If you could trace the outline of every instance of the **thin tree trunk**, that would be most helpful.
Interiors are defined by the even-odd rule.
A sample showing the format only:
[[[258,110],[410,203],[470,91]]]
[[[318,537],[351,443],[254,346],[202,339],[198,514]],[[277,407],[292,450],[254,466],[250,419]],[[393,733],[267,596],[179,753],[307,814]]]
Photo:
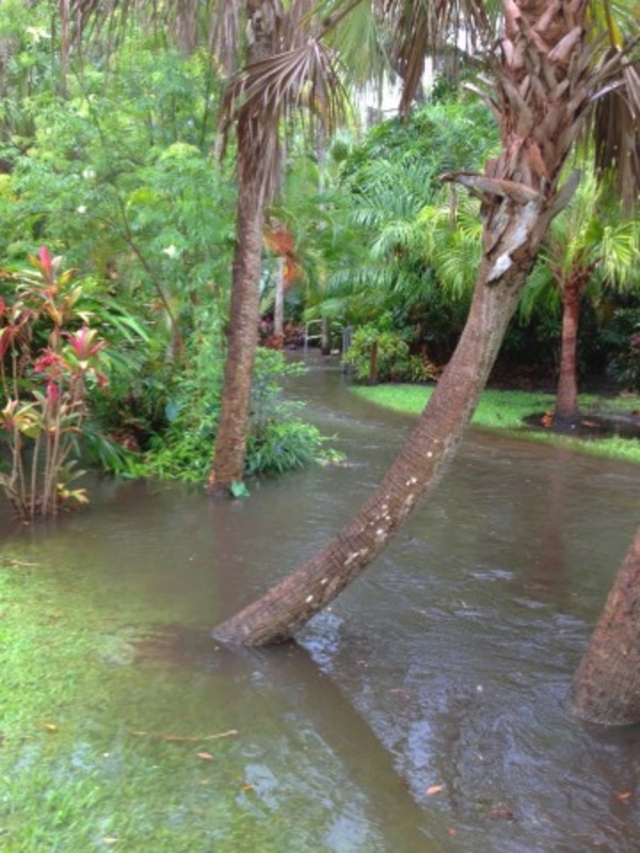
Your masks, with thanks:
[[[238,201],[227,353],[219,424],[216,439],[213,463],[208,483],[211,491],[227,494],[232,484],[243,479],[249,426],[251,391],[255,358],[258,341],[259,297],[263,236],[269,168],[267,153],[274,143],[278,130],[277,121],[251,109],[240,110],[236,120],[238,153]],[[273,55],[276,48],[279,4],[273,0],[246,0],[249,42],[247,52],[248,64],[256,63]]]
[[[563,312],[562,321],[560,367],[553,422],[553,427],[558,431],[568,430],[576,424],[579,418],[578,395],[578,367],[577,363],[579,318],[582,298],[597,262],[586,263],[581,259],[574,262],[573,267],[561,283]]]
[[[625,725],[640,723],[640,527],[638,527],[634,539],[616,579],[597,624],[588,648],[579,665],[572,682],[567,702],[568,709],[585,720],[606,725]]]
[[[251,173],[251,163],[242,163],[240,170],[240,180],[236,228],[237,240],[233,271],[228,337],[220,420],[216,436],[213,465],[208,484],[215,492],[227,493],[232,483],[243,481],[249,422],[253,370],[258,339],[259,299],[259,283],[261,268],[264,209],[260,193],[253,180],[247,178]]]
[[[280,255],[278,258],[277,265],[275,287],[274,314],[274,334],[282,343],[284,334],[284,298],[285,276],[286,261],[284,256]]]
[[[579,280],[573,280],[565,281],[562,291],[562,321],[559,375],[556,396],[553,420],[553,426],[555,430],[562,431],[569,430],[575,425],[579,418],[577,377],[577,352],[578,330],[581,298],[583,289]]]
[[[331,351],[330,328],[329,319],[323,316],[321,323],[321,332],[320,347],[322,355],[330,355]]]
[[[369,369],[368,384],[372,386],[376,385],[378,382],[378,341],[374,340],[372,343],[369,364]]]

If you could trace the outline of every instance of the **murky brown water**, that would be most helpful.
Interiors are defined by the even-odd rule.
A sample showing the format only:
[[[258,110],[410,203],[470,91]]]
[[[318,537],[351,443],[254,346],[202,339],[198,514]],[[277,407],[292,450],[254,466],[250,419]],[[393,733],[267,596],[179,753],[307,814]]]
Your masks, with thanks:
[[[295,385],[309,401],[309,415],[348,456],[350,467],[319,468],[256,484],[249,502],[212,503],[200,490],[139,483],[101,484],[89,511],[66,517],[48,531],[17,532],[5,525],[5,542],[27,542],[58,571],[57,582],[136,633],[136,609],[161,613],[157,629],[135,646],[140,677],[138,703],[153,705],[156,678],[175,680],[175,705],[165,710],[174,725],[204,719],[213,705],[240,731],[244,778],[267,815],[290,811],[300,814],[300,846],[286,851],[508,853],[636,853],[640,848],[640,730],[604,732],[568,718],[562,704],[571,676],[640,515],[640,479],[637,468],[474,431],[432,501],[420,510],[381,559],[347,592],[300,635],[300,646],[235,654],[216,649],[206,630],[249,600],[327,540],[379,479],[409,426],[409,419],[375,409],[347,394],[340,371],[315,367]],[[118,711],[128,719],[143,711],[126,706]]]

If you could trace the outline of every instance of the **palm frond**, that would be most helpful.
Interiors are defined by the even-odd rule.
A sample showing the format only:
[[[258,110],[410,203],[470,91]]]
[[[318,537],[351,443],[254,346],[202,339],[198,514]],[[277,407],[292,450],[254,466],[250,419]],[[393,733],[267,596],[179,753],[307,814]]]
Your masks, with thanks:
[[[425,56],[439,55],[447,45],[457,47],[459,34],[463,33],[474,42],[472,53],[478,46],[477,38],[484,42],[493,29],[491,22],[497,5],[479,0],[399,0],[374,0],[381,20],[389,28],[391,39],[389,51],[392,66],[403,81],[400,112],[406,115],[420,87],[425,67]]]
[[[640,282],[640,270],[637,264],[637,259],[640,253],[640,226],[638,221],[628,219],[613,225],[608,225],[604,228],[601,240],[602,274],[607,282],[615,283],[616,289],[625,290],[638,286]]]
[[[238,135],[246,161],[264,176],[260,189],[265,198],[271,198],[278,184],[281,158],[280,126],[284,124],[285,129],[297,120],[305,123],[309,136],[314,138],[320,129],[329,134],[342,120],[346,112],[348,100],[338,71],[336,57],[331,50],[315,38],[309,38],[303,45],[248,65],[232,79],[225,94],[221,115],[221,128],[225,140],[234,124],[238,124]]]
[[[640,63],[621,62],[615,80],[611,82],[602,96],[597,98],[591,121],[591,135],[594,139],[596,171],[600,177],[612,176],[619,196],[628,210],[636,204],[640,195]],[[617,48],[611,48],[608,55],[613,56],[619,52]]]

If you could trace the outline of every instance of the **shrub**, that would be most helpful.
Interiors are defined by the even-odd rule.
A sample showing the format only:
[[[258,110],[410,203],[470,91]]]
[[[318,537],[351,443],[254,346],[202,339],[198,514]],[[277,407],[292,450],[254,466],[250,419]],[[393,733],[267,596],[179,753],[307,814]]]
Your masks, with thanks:
[[[371,324],[358,329],[354,334],[351,345],[343,357],[343,363],[352,366],[356,380],[360,382],[370,381],[393,382],[425,382],[435,379],[436,369],[427,358],[417,355],[411,355],[408,343],[395,331],[380,331]],[[372,376],[372,359],[375,360],[375,376]],[[377,346],[377,356],[373,359],[374,346]]]
[[[322,461],[329,455],[321,448],[325,440],[317,429],[297,417],[301,404],[283,400],[281,383],[283,379],[306,370],[303,365],[287,363],[282,352],[260,348],[257,352],[252,398],[246,464],[246,474],[281,473],[318,461]],[[150,448],[138,470],[137,474],[194,483],[205,483],[212,462],[215,437],[220,411],[222,365],[219,352],[217,360],[205,377],[202,373],[185,376],[180,396],[171,403],[173,415],[168,429],[152,439]]]
[[[10,282],[14,290],[14,298],[7,300],[0,296],[0,387],[3,407],[0,413],[0,442],[8,451],[8,470],[0,475],[0,486],[22,517],[47,516],[55,515],[63,501],[71,499],[84,503],[88,498],[83,489],[69,490],[68,485],[74,460],[78,455],[78,438],[82,436],[88,416],[87,398],[90,387],[102,388],[108,383],[103,368],[103,349],[107,344],[90,325],[91,314],[83,309],[84,285],[73,282],[73,271],[59,272],[59,259],[53,259],[46,248],[42,248],[38,257],[30,257],[32,269],[15,272],[2,271],[2,277]]]

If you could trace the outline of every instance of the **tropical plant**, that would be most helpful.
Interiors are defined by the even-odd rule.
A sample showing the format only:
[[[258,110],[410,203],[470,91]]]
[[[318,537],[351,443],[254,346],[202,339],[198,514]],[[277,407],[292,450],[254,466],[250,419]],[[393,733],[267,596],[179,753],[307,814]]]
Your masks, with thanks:
[[[467,308],[478,256],[477,238],[480,227],[477,204],[466,205],[463,198],[453,210],[448,198],[443,204],[439,175],[448,169],[482,163],[484,157],[495,150],[497,139],[490,115],[484,106],[453,101],[445,103],[429,103],[414,112],[405,122],[395,119],[385,122],[370,133],[362,145],[354,149],[344,162],[342,171],[343,203],[348,216],[352,240],[360,250],[359,257],[332,272],[325,291],[327,311],[334,313],[339,304],[350,323],[373,322],[375,317],[397,312],[400,304],[404,313],[442,301],[438,292],[446,294],[447,301],[462,303]],[[438,240],[447,246],[441,263],[433,244]],[[457,260],[457,271],[464,270],[464,285],[450,273]],[[452,218],[457,216],[457,228],[451,228]],[[452,251],[452,238],[461,244]],[[466,269],[461,261],[469,257]],[[446,231],[446,241],[440,236]]]
[[[411,354],[409,345],[397,332],[381,330],[375,326],[369,325],[357,329],[353,336],[351,345],[343,357],[343,364],[352,367],[356,380],[360,382],[426,382],[436,378],[436,369],[425,357]]]
[[[539,263],[541,273],[548,272],[561,295],[562,313],[562,328],[559,363],[559,375],[553,421],[554,428],[560,430],[571,429],[579,419],[578,398],[578,372],[577,361],[579,322],[582,300],[589,291],[593,299],[599,290],[624,290],[640,284],[640,272],[637,268],[637,259],[640,248],[640,228],[636,220],[622,215],[618,205],[602,200],[594,175],[584,177],[574,200],[551,227],[542,252]]]
[[[216,433],[219,419],[222,382],[222,362],[220,358],[208,358],[215,346],[198,337],[200,353],[181,381],[167,407],[168,427],[152,437],[146,452],[134,469],[138,475],[196,483],[203,482],[210,463],[210,448]],[[245,475],[281,473],[327,458],[327,454],[323,449],[324,439],[317,428],[305,423],[297,415],[300,405],[282,399],[282,381],[305,370],[304,365],[286,362],[281,352],[260,347],[257,351],[251,402],[251,413]],[[246,494],[239,481],[234,496],[242,496]]]
[[[234,259],[228,342],[220,421],[216,438],[214,459],[209,482],[211,488],[223,492],[242,479],[248,433],[251,380],[258,338],[259,286],[266,207],[279,186],[283,166],[282,131],[288,127],[301,125],[295,119],[306,106],[310,132],[315,136],[317,129],[327,133],[336,123],[340,112],[341,85],[331,53],[319,38],[324,25],[312,13],[314,0],[293,0],[286,9],[276,0],[263,0],[245,4],[248,35],[246,65],[232,80],[225,96],[223,114],[225,132],[235,128],[237,148],[238,205],[236,223],[236,250]]]
[[[110,290],[144,303],[158,330],[165,332],[177,358],[193,320],[194,306],[218,293],[222,305],[228,280],[227,270],[233,242],[233,228],[229,225],[234,197],[231,179],[211,167],[210,154],[215,129],[208,126],[208,114],[214,101],[209,82],[210,70],[199,54],[183,60],[169,52],[160,57],[137,42],[119,56],[112,79],[103,71],[87,71],[74,82],[65,101],[41,98],[33,140],[27,154],[15,157],[5,193],[0,195],[3,216],[0,232],[6,258],[21,257],[32,248],[35,233],[77,264],[105,280]],[[159,83],[149,93],[149,78]]]
[[[30,259],[33,269],[2,273],[15,286],[16,296],[11,302],[0,297],[0,384],[4,406],[0,414],[0,450],[3,444],[9,453],[9,471],[0,475],[0,485],[18,513],[25,518],[56,515],[64,501],[71,499],[84,503],[88,500],[85,489],[68,489],[78,451],[78,439],[82,434],[88,413],[87,399],[90,386],[103,388],[107,381],[103,368],[105,340],[100,337],[97,329],[90,326],[91,315],[82,306],[84,291],[81,283],[74,282],[73,270],[59,271],[59,259],[53,259],[47,248],[42,248],[38,256]]]

